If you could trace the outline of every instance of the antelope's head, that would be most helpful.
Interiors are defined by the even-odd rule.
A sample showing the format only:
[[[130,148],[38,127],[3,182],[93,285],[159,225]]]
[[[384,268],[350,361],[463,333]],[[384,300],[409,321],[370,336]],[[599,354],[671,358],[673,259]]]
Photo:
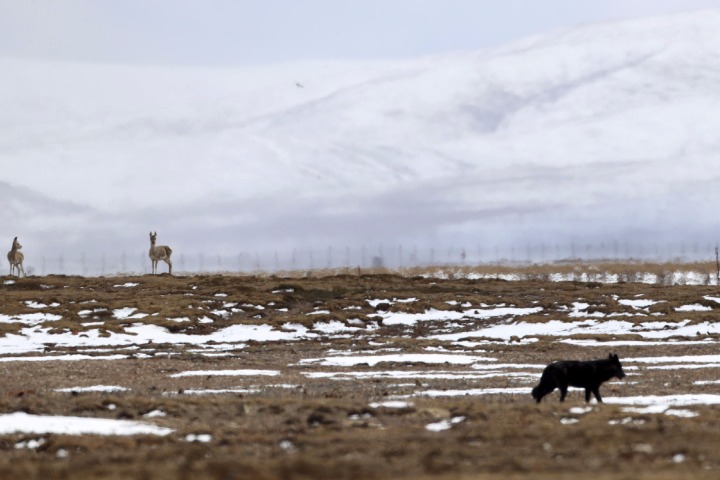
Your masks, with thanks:
[[[157,233],[150,232],[150,239],[151,243],[155,243],[156,241]]]

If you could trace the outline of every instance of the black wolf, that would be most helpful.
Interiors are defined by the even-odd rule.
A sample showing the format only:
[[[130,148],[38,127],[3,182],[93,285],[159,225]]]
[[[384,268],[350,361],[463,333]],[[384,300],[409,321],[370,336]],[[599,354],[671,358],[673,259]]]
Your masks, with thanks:
[[[608,359],[588,361],[560,361],[552,363],[543,370],[539,385],[532,389],[532,396],[539,404],[544,396],[559,388],[561,393],[560,401],[564,401],[569,386],[585,388],[585,401],[589,403],[591,391],[598,402],[603,403],[599,390],[600,384],[614,377],[621,379],[626,376],[618,357],[616,354],[610,354]]]

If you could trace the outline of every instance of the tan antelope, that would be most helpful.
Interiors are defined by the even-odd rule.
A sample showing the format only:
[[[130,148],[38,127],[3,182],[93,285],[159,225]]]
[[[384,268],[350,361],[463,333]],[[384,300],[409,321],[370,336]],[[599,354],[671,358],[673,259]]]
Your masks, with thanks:
[[[15,237],[10,252],[8,252],[7,256],[10,266],[10,274],[11,276],[16,269],[19,278],[21,270],[24,277],[26,275],[23,267],[24,255],[23,253],[19,251],[22,247],[22,246],[18,241],[17,237]]]
[[[157,265],[160,260],[165,261],[169,266],[169,274],[172,274],[172,264],[171,260],[172,250],[169,246],[156,246],[156,241],[157,233],[150,232],[150,242],[151,244],[149,254],[152,264],[152,274],[157,274]]]

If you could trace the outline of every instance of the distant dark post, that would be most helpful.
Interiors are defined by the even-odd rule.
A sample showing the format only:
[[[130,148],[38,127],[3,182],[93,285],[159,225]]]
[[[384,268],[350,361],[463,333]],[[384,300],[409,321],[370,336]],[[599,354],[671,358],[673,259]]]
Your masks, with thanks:
[[[719,248],[717,245],[715,249],[716,259],[716,284],[720,285],[720,255]]]

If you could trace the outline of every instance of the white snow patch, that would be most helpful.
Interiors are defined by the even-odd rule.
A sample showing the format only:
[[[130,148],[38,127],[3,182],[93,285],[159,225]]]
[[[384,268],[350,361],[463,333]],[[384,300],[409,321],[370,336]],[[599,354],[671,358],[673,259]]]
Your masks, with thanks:
[[[33,301],[26,301],[24,302],[27,307],[37,309],[46,308],[49,306],[48,305],[40,303]],[[54,302],[53,306],[59,306],[59,304]]]
[[[32,439],[25,441],[18,442],[13,446],[17,449],[22,449],[26,448],[30,449],[34,449],[38,448],[46,443],[45,438],[40,438],[38,439]]]
[[[720,363],[702,364],[704,363],[691,363],[687,364],[660,365],[652,365],[644,367],[643,368],[651,370],[672,370],[687,369],[685,370],[695,369],[720,368]]]
[[[443,420],[439,422],[433,423],[426,425],[426,429],[434,432],[438,432],[450,429],[454,425],[462,422],[467,418],[463,416],[456,416],[451,419],[447,420]]]
[[[694,381],[693,384],[698,385],[716,385],[720,384],[720,380],[700,380],[698,381]]]
[[[301,372],[307,378],[327,378],[341,380],[350,380],[360,378],[426,379],[445,379],[450,380],[473,379],[483,379],[501,377],[507,378],[514,377],[522,377],[537,378],[536,374],[514,373],[497,368],[489,372],[456,372],[434,371],[402,371],[398,370],[390,371],[371,371],[349,372]]]
[[[379,304],[384,303],[392,304],[394,302],[388,299],[371,299],[366,301],[372,308],[376,308]]]
[[[476,362],[489,361],[494,361],[497,359],[492,358],[473,356],[442,354],[398,354],[394,355],[353,356],[333,357],[329,357],[317,359],[305,359],[300,361],[301,364],[319,364],[325,366],[341,366],[345,367],[366,364],[370,366],[374,366],[381,362],[404,363],[453,364],[468,365]]]
[[[95,385],[97,386],[80,387],[76,387],[55,389],[56,392],[62,392],[66,393],[77,392],[117,392],[128,391],[131,389],[124,387],[120,386],[104,385]]]
[[[0,357],[0,362],[33,362],[56,361],[73,361],[96,360],[102,360],[104,361],[125,359],[129,356],[120,354],[100,356],[95,356],[80,354],[69,354],[67,355],[39,356],[7,357]]]
[[[312,330],[321,332],[327,334],[345,333],[350,332],[362,330],[356,327],[349,327],[343,323],[339,321],[334,320],[329,322],[317,322],[313,324]]]
[[[510,324],[493,325],[483,329],[467,332],[431,335],[427,338],[449,341],[455,341],[468,338],[477,337],[497,338],[507,340],[513,337],[524,338],[522,337],[543,335],[552,336],[569,336],[581,334],[604,334],[613,335],[636,334],[646,338],[657,339],[675,336],[693,336],[706,334],[720,333],[720,324],[713,322],[706,322],[690,325],[688,320],[676,323],[666,322],[645,322],[637,324],[632,322],[615,320],[598,321],[593,319],[589,319],[581,321],[569,322],[557,320],[533,323],[517,322]]]
[[[0,323],[20,323],[32,326],[40,324],[49,321],[57,321],[62,319],[62,315],[58,315],[41,312],[37,312],[35,313],[11,315],[0,314]]]
[[[369,403],[369,407],[374,409],[381,408],[403,409],[412,407],[413,405],[411,402],[395,400],[387,400],[389,401],[377,402]]]
[[[456,311],[431,309],[423,313],[389,312],[384,312],[379,314],[383,319],[383,325],[412,325],[422,321],[443,321],[469,319],[484,319],[507,316],[519,316],[532,314],[542,311],[542,307],[521,308],[513,307],[496,307],[487,309],[471,309],[460,312]]]
[[[664,408],[694,405],[716,405],[720,404],[720,395],[716,394],[675,394],[677,395],[657,396],[651,395],[632,397],[612,397],[603,399],[605,403],[613,404],[639,406],[644,405],[650,407]]]
[[[569,409],[569,413],[579,415],[585,414],[591,412],[593,409],[593,407],[573,407]]]
[[[682,312],[703,311],[710,311],[714,310],[711,307],[698,304],[688,304],[690,305],[685,305],[678,307],[677,306],[674,310],[678,312]]]
[[[429,390],[415,393],[409,396],[449,397],[464,396],[496,395],[499,394],[525,394],[529,395],[532,390],[528,386],[523,388],[494,388],[476,389],[454,390]]]
[[[621,361],[628,363],[634,362],[639,363],[696,363],[711,362],[720,363],[720,354],[718,355],[696,355],[674,356],[648,357],[643,357],[625,358]]]
[[[296,450],[297,448],[293,442],[289,440],[286,439],[279,442],[278,446],[283,450],[288,452],[292,452]]]
[[[141,313],[133,314],[138,309],[131,307],[126,307],[122,308],[113,310],[113,314],[116,319],[140,319],[148,316],[147,314]]]
[[[676,453],[678,454],[673,455],[672,459],[674,463],[683,463],[686,459],[687,458],[685,454],[680,453]]]
[[[696,417],[700,415],[699,413],[690,410],[684,409],[674,409],[670,408],[665,411],[666,415],[688,418]]]
[[[98,330],[90,330],[78,335],[67,332],[56,334],[49,334],[49,328],[23,328],[20,335],[8,334],[0,338],[0,355],[33,351],[43,351],[47,342],[68,347],[85,347],[141,345],[149,342],[160,343],[203,345],[209,342],[225,343],[255,341],[261,342],[272,341],[289,341],[304,338],[317,338],[317,334],[311,333],[301,325],[286,324],[283,328],[294,331],[288,332],[277,331],[268,325],[233,325],[205,335],[194,335],[179,333],[172,333],[160,326],[149,324],[136,323],[125,329],[127,333],[120,334],[114,333],[108,337],[101,336]],[[63,359],[62,356],[49,359]],[[92,356],[88,359],[98,359]]]
[[[167,413],[163,410],[155,409],[143,415],[144,417],[149,418],[157,418],[166,417]]]
[[[0,434],[25,433],[46,434],[81,435],[87,434],[96,435],[157,435],[164,436],[174,432],[169,428],[159,427],[152,424],[126,420],[62,416],[54,416],[34,415],[21,412],[0,415]]]
[[[256,389],[246,388],[229,388],[227,389],[185,389],[180,393],[188,395],[217,395],[224,394],[253,393],[257,393],[261,390]],[[166,392],[164,395],[169,396],[174,395],[174,394]]]
[[[171,378],[187,377],[194,376],[276,376],[280,375],[280,371],[274,370],[261,370],[243,369],[241,370],[202,370],[181,372],[176,374],[170,375]]]
[[[660,302],[656,301],[647,299],[618,299],[618,303],[622,305],[630,306],[636,309],[643,309]]]
[[[669,340],[657,341],[635,340],[602,341],[598,340],[579,339],[564,339],[559,342],[579,346],[589,346],[593,347],[600,346],[607,346],[611,347],[620,346],[656,346],[679,345],[695,345],[716,343],[718,342],[712,339],[708,339],[693,341],[685,341]]]
[[[582,302],[574,302],[572,306],[572,310],[568,314],[569,317],[584,317],[582,318],[591,317],[605,317],[605,314],[601,312],[594,312],[590,314],[585,311],[590,307],[590,304]]]
[[[490,364],[476,364],[471,367],[476,370],[488,370],[503,369],[501,370],[510,369],[543,369],[548,365],[544,364],[503,364],[494,363]]]

